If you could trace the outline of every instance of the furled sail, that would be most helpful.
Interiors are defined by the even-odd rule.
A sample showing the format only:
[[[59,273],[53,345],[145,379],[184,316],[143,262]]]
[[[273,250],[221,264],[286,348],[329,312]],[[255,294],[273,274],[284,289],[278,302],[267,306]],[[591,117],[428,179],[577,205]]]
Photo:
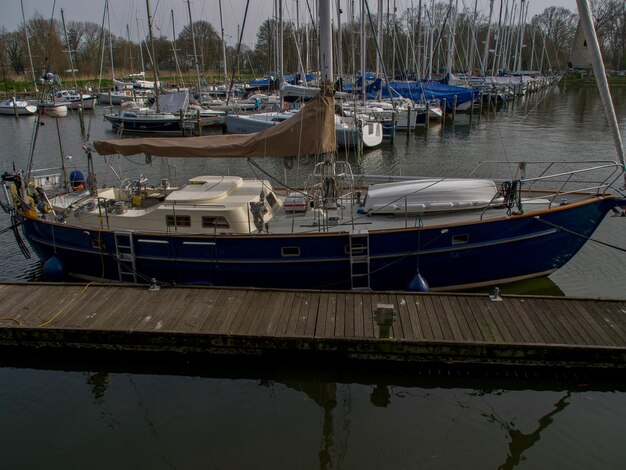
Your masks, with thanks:
[[[336,148],[336,138],[333,97],[320,93],[292,117],[265,130],[254,134],[218,135],[191,137],[160,137],[106,140],[93,142],[95,150],[101,155],[118,154],[126,155],[143,154],[164,157],[204,157],[227,158],[268,157],[288,157],[300,155],[310,155],[334,152]]]

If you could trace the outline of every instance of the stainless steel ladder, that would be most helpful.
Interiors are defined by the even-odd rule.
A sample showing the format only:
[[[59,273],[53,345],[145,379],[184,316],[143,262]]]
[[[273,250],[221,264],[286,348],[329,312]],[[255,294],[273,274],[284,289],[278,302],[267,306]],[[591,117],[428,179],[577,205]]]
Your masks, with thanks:
[[[370,262],[369,239],[369,234],[367,230],[350,233],[349,238],[350,273],[351,277],[351,290],[371,290],[370,283]]]
[[[115,232],[114,234],[116,251],[116,259],[118,266],[119,280],[123,282],[131,282],[136,283],[137,281],[134,246],[133,241],[133,236],[132,232]]]

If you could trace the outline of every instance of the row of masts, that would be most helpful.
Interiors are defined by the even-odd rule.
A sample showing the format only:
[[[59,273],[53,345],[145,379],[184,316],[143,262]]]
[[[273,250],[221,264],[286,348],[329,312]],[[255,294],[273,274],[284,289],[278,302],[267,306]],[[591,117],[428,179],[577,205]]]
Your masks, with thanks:
[[[388,0],[386,13],[383,0],[378,0],[374,25],[372,21],[371,0],[335,0],[336,22],[342,27],[334,27],[337,75],[342,76],[345,70],[343,40],[347,38],[351,52],[352,76],[357,70],[353,58],[360,56],[360,73],[366,70],[368,57],[376,56],[373,62],[376,76],[381,76],[385,68],[390,77],[409,76],[431,80],[436,72],[460,70],[467,72],[478,71],[482,76],[496,75],[501,69],[520,73],[523,69],[523,60],[525,25],[528,18],[528,0],[501,0],[498,21],[494,21],[494,0],[490,1],[486,40],[478,41],[477,26],[478,13],[476,0],[470,26],[462,32],[466,37],[461,38],[457,31],[459,27],[458,0],[449,0],[444,18],[436,18],[435,1],[416,0],[405,13],[405,26],[397,22],[397,0],[391,6]],[[315,45],[311,39],[309,21],[304,22],[304,31],[300,27],[300,2],[296,1],[296,27],[293,38],[284,38],[283,0],[274,0],[274,17],[278,25],[275,32],[274,68],[280,77],[285,75],[283,60],[285,39],[293,40],[298,53],[296,63],[289,65],[302,75],[311,70],[319,70],[319,56],[310,52]],[[552,69],[546,49],[546,41],[541,32],[533,29],[528,70],[543,70],[545,65]],[[200,88],[204,66],[197,49],[190,0],[186,4],[191,33],[196,84]],[[219,6],[223,82],[228,80],[226,47],[221,0]],[[175,43],[176,34],[173,9],[171,13],[172,33],[172,51],[182,81]],[[349,24],[342,24],[343,3],[347,7]],[[111,38],[109,33],[109,44],[112,74],[115,79]],[[375,32],[373,48],[368,38],[368,29]],[[350,24],[354,25],[359,15],[360,31],[354,31]],[[140,50],[143,71],[144,65],[142,40]],[[406,32],[404,36],[397,31],[402,26]],[[541,41],[541,51],[537,54],[536,47]],[[130,43],[130,29],[127,24],[127,34]],[[238,32],[238,40],[241,41],[242,32]],[[150,56],[155,53],[146,47]],[[382,57],[385,52],[391,57]],[[105,0],[105,10],[109,1]],[[151,56],[152,65],[156,62]]]
[[[336,58],[335,63],[339,77],[343,75],[345,64],[343,54],[347,44],[353,74],[359,69],[364,72],[368,65],[374,67],[376,76],[381,76],[385,68],[391,77],[411,75],[420,79],[432,79],[436,73],[445,73],[459,70],[484,76],[495,75],[502,71],[517,73],[527,70],[555,70],[548,55],[545,37],[540,30],[533,28],[531,37],[526,38],[526,25],[529,13],[527,0],[501,0],[497,23],[494,19],[494,0],[490,1],[486,31],[479,32],[477,0],[471,17],[459,15],[458,0],[448,0],[445,11],[437,10],[435,1],[417,0],[417,6],[406,10],[404,26],[398,23],[396,1],[391,5],[388,0],[386,13],[383,0],[377,0],[378,7],[373,16],[370,4],[372,0],[348,0],[348,23],[343,23],[341,1],[336,0],[336,24],[334,29]],[[277,25],[274,41],[273,69],[283,75],[283,31],[282,0],[275,0],[275,17]],[[310,47],[308,22],[304,29],[304,42],[299,24],[299,13],[296,14],[295,48],[303,57],[297,57],[298,64],[290,64],[295,71],[303,61],[305,70],[318,69],[309,65]],[[400,26],[404,27],[404,35],[397,32]],[[355,60],[356,56],[360,61],[358,69]],[[391,57],[382,57],[385,51]],[[530,47],[523,43],[530,40]]]

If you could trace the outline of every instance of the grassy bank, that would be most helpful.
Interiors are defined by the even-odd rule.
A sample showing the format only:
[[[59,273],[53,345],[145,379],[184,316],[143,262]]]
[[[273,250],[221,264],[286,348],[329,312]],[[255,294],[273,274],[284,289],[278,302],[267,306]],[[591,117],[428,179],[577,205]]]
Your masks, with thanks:
[[[593,74],[589,75],[573,74],[568,74],[563,76],[560,83],[570,85],[591,86],[595,86],[596,82],[595,78]],[[607,76],[607,80],[610,86],[626,86],[626,76],[619,76],[611,75]]]

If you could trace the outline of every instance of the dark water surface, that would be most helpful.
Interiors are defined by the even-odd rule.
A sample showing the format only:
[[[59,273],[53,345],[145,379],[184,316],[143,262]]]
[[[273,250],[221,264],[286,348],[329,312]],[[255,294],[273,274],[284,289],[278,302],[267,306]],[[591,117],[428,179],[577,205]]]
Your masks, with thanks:
[[[626,377],[605,381],[582,376],[552,377],[486,377],[477,372],[467,375],[437,370],[394,371],[354,370],[327,365],[224,363],[216,357],[197,364],[135,364],[115,359],[77,364],[77,360],[5,357],[0,360],[0,468],[182,469],[209,468],[464,469],[622,469],[626,464]],[[406,136],[365,154],[358,170],[367,174],[466,176],[479,160],[617,160],[595,88],[560,88],[526,98],[515,108],[481,120],[459,116],[455,123]],[[626,299],[626,253],[591,242],[566,266],[548,278],[501,288],[506,292]],[[157,159],[149,166],[120,157],[105,159],[96,156],[99,183],[114,183],[117,177],[136,177],[140,172],[157,182],[163,170],[175,182],[200,174],[256,174],[245,161],[178,160],[173,167]],[[43,119],[35,152],[38,167],[57,167],[60,154],[72,156],[68,166],[84,170],[85,158],[77,118]],[[0,119],[0,163],[26,168],[34,118]],[[0,280],[38,280],[42,274],[39,261],[22,257],[11,232],[0,234]],[[608,217],[593,238],[626,248],[626,218]],[[99,109],[85,117],[91,138],[114,138]],[[623,133],[626,128],[626,89],[614,89],[614,98]],[[302,160],[289,175],[290,182],[303,180],[312,164]],[[266,170],[283,175],[282,162],[261,162]],[[0,230],[10,225],[5,213],[0,213]],[[57,126],[62,139],[62,151],[57,138]]]

